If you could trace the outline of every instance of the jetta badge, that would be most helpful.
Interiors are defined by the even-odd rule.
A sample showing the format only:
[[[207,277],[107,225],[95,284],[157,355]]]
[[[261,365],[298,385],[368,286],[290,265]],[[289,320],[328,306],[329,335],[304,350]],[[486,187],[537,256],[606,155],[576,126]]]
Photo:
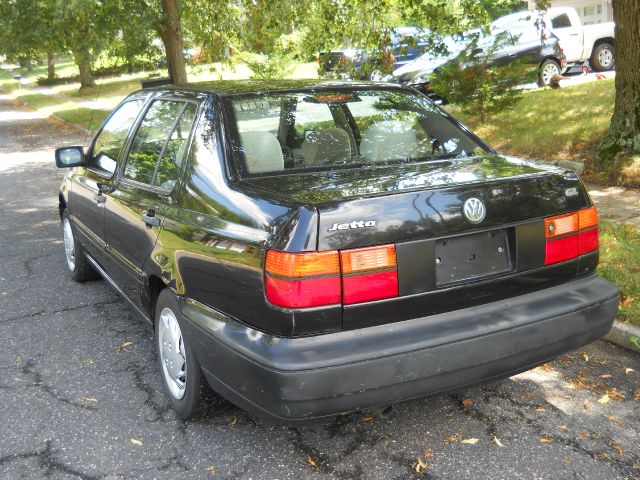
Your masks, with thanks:
[[[463,212],[465,217],[472,223],[477,224],[483,221],[485,217],[486,213],[486,209],[484,203],[479,199],[474,197],[470,197],[464,202],[463,207]]]
[[[349,223],[340,224],[336,223],[333,223],[332,227],[327,230],[330,232],[340,230],[354,229],[363,228],[370,228],[376,226],[376,220],[364,221],[360,221],[353,221]]]

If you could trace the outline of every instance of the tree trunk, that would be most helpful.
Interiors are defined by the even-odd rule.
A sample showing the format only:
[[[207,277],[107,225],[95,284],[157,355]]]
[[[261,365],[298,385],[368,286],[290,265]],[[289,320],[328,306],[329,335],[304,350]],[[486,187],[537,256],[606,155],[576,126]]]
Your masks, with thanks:
[[[81,84],[80,89],[91,87],[95,86],[95,82],[92,71],[91,66],[91,58],[89,53],[85,51],[78,51],[74,53],[75,61],[79,69],[80,75],[80,82]]]
[[[20,67],[25,68],[26,68],[28,72],[32,72],[33,70],[33,66],[31,57],[24,57],[20,58],[19,63]]]
[[[172,82],[177,85],[183,85],[188,83],[184,54],[183,37],[181,28],[180,7],[181,0],[162,0],[163,17],[160,34],[164,44],[168,66],[168,72]]]
[[[47,79],[52,81],[55,77],[55,58],[53,53],[48,53],[47,60]]]
[[[640,0],[613,0],[613,13],[615,25],[615,63],[616,67],[615,90],[615,106],[608,132],[595,150],[595,163],[600,167],[608,167],[621,161],[627,156],[640,153],[640,48]]]

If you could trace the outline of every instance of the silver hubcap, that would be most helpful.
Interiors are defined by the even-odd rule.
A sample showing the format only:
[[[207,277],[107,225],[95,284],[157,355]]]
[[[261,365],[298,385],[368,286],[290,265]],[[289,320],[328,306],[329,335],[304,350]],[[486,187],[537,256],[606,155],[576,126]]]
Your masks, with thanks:
[[[70,222],[66,217],[63,222],[63,228],[64,246],[66,259],[69,270],[73,272],[75,269],[75,248],[73,234]]]
[[[187,377],[187,370],[185,350],[182,334],[176,318],[173,312],[168,308],[164,308],[160,314],[158,338],[159,338],[159,352],[164,378],[170,392],[175,399],[182,399],[184,396]]]
[[[382,79],[382,72],[378,70],[376,70],[372,72],[370,77],[371,81],[381,81]]]
[[[558,68],[555,64],[550,63],[544,66],[542,73],[543,82],[545,85],[549,85],[554,76],[561,74]]]
[[[607,48],[606,48],[602,50],[601,50],[598,55],[598,59],[601,66],[606,68],[610,67],[613,61],[613,55],[612,51]]]

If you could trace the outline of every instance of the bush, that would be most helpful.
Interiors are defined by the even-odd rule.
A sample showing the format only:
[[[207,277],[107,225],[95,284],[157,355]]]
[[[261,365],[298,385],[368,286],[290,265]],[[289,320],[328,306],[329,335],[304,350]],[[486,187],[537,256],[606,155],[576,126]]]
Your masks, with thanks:
[[[266,79],[279,79],[284,78],[292,72],[293,68],[293,57],[291,54],[279,53],[273,53],[269,55],[248,53],[244,53],[240,56],[242,61],[253,71],[251,78]]]
[[[534,67],[523,60],[519,60],[499,67],[490,65],[494,54],[505,41],[500,35],[492,44],[484,49],[478,48],[477,40],[473,42],[464,52],[455,59],[447,63],[435,71],[431,79],[431,87],[435,93],[449,102],[458,105],[463,112],[478,118],[484,123],[487,117],[510,107],[518,101],[522,92],[519,86],[526,82],[529,71]]]

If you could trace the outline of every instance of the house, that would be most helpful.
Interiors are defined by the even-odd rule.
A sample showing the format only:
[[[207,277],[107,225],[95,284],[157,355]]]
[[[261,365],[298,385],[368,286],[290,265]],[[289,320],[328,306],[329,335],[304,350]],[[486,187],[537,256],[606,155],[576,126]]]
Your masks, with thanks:
[[[575,8],[579,15],[583,24],[585,25],[609,22],[613,21],[613,14],[611,0],[551,0],[551,7],[571,7]],[[527,0],[529,9],[535,8],[535,0]]]

